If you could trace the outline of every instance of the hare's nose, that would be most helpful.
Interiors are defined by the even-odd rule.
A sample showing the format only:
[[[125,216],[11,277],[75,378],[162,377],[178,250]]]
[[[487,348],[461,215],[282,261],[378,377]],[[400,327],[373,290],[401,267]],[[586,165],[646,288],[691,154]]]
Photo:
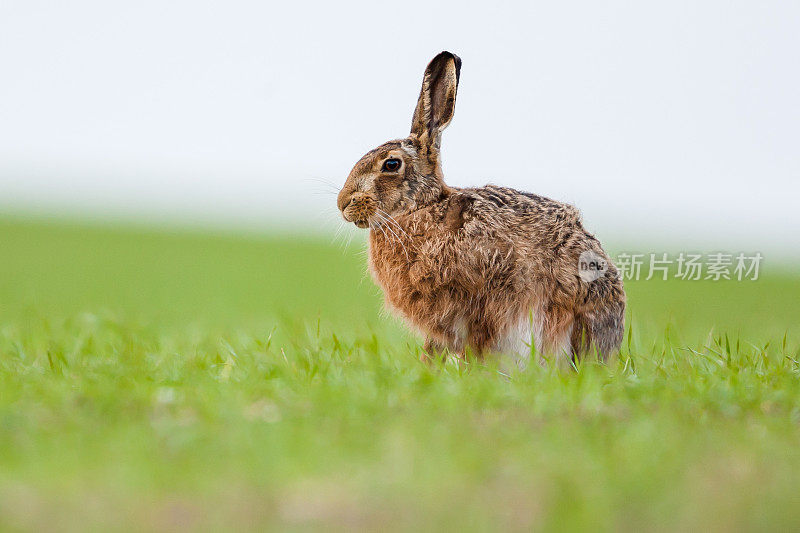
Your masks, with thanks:
[[[345,212],[352,209],[357,207],[359,202],[355,199],[351,198],[347,203],[341,210],[341,211]]]
[[[344,211],[351,209],[361,208],[367,204],[370,198],[366,194],[357,192],[352,195],[349,201],[343,210]]]
[[[357,192],[351,196],[350,204],[355,205],[357,205],[362,203],[367,199],[367,195],[365,193]]]

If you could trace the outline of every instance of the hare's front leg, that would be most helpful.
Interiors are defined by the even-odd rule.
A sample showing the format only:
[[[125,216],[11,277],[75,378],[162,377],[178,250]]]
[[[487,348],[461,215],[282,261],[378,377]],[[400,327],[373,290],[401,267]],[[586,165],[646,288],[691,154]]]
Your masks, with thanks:
[[[423,346],[423,351],[420,356],[420,361],[431,364],[435,359],[439,358],[446,348],[444,345],[435,340],[430,337],[427,337]]]
[[[464,348],[457,346],[462,343],[453,342],[449,345],[439,341],[428,335],[423,346],[423,352],[420,356],[420,360],[427,363],[431,363],[447,351],[459,358],[464,359]]]

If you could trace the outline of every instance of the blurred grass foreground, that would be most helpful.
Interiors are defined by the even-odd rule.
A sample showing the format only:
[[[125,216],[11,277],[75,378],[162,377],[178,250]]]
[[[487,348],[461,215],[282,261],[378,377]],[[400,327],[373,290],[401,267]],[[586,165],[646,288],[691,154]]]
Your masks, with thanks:
[[[490,364],[450,362],[432,369],[418,362],[420,342],[381,310],[381,296],[367,276],[360,245],[345,248],[309,238],[222,235],[0,219],[0,530],[130,530],[308,528],[420,529],[707,530],[798,529],[800,518],[800,276],[764,264],[759,281],[688,282],[679,280],[627,282],[630,328],[620,357],[606,365],[587,363],[571,373],[534,365],[525,372],[506,377]]]

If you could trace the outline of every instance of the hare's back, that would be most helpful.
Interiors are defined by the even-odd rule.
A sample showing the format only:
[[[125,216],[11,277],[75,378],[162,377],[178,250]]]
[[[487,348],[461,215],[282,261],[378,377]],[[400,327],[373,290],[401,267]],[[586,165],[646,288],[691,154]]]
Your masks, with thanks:
[[[556,246],[566,239],[585,236],[580,213],[574,206],[534,194],[506,187],[489,185],[479,188],[463,189],[462,193],[470,197],[474,216],[488,227],[515,237],[527,238],[547,247]]]

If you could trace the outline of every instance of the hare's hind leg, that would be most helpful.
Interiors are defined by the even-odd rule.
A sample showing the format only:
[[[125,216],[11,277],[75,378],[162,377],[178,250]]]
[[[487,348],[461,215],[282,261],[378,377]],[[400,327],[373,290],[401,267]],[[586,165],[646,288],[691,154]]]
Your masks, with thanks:
[[[602,308],[589,316],[588,327],[591,348],[596,349],[600,358],[604,361],[619,349],[624,333],[624,304],[618,304]]]
[[[606,361],[608,357],[619,349],[624,333],[624,303],[617,304],[601,307],[585,314],[580,314],[576,316],[571,338],[572,353],[575,360],[583,358],[587,354],[595,354],[602,361]]]
[[[579,360],[589,351],[590,343],[588,325],[582,314],[577,314],[574,320],[573,327],[571,334],[571,344],[572,358],[573,362],[577,362]]]
[[[580,340],[576,338],[577,333],[573,335],[573,349],[578,356],[595,351],[600,359],[604,361],[619,349],[624,333],[625,295],[622,286],[622,282],[617,275],[609,276],[608,274],[591,283],[587,306],[581,310],[577,318],[580,323],[582,332]]]

